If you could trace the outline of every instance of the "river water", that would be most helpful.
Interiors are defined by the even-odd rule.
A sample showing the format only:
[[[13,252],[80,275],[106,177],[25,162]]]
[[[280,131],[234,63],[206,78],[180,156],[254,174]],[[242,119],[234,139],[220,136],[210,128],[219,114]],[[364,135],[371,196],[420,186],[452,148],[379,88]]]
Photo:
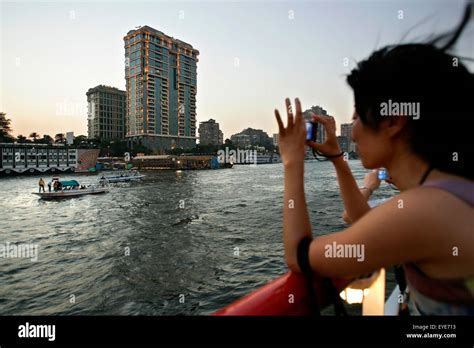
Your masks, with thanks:
[[[282,228],[283,172],[282,163],[256,166],[236,166],[232,169],[192,171],[164,171],[144,172],[146,179],[138,183],[115,184],[109,193],[55,201],[44,201],[31,194],[37,187],[39,176],[19,176],[0,179],[0,244],[31,244],[39,246],[37,261],[26,258],[0,258],[0,314],[5,315],[207,315],[228,304],[287,271],[283,258]],[[329,162],[307,161],[305,165],[306,192],[314,236],[343,229],[346,225],[341,218],[342,208],[334,169]],[[360,185],[366,170],[354,159],[350,165]],[[75,178],[82,183],[97,182],[98,176],[82,175],[66,175],[65,179]],[[375,198],[389,196],[394,192],[386,185],[376,192]]]

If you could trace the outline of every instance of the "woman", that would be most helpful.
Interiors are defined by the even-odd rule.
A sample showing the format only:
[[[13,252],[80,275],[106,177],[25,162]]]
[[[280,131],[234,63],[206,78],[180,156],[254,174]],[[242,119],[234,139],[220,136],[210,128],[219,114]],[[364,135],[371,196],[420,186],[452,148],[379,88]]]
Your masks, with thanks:
[[[389,46],[375,52],[352,71],[347,80],[354,91],[355,101],[352,136],[364,167],[371,169],[386,167],[393,182],[400,190],[400,194],[376,208],[370,209],[364,196],[359,190],[339,147],[335,134],[336,125],[333,118],[314,116],[313,120],[324,125],[327,137],[325,144],[305,143],[306,132],[300,100],[295,99],[295,116],[288,98],[286,100],[288,124],[285,128],[277,109],[275,113],[279,128],[279,148],[285,171],[285,186],[283,215],[285,259],[291,271],[300,272],[310,270],[322,276],[352,278],[381,268],[403,264],[410,291],[410,309],[413,314],[440,315],[474,315],[474,188],[472,164],[472,144],[468,143],[472,129],[467,122],[473,117],[474,106],[468,97],[474,95],[474,77],[459,60],[445,52],[453,45],[462,32],[470,14],[467,9],[463,22],[451,37],[445,36],[428,44],[413,44]],[[304,193],[304,166],[305,144],[326,155],[334,165],[347,215],[353,224],[345,230],[313,238]],[[333,245],[362,247],[363,258],[346,255],[340,258],[326,251]],[[418,115],[398,112],[387,118],[386,105],[400,105],[418,102]],[[442,39],[449,41],[441,49],[434,46]]]

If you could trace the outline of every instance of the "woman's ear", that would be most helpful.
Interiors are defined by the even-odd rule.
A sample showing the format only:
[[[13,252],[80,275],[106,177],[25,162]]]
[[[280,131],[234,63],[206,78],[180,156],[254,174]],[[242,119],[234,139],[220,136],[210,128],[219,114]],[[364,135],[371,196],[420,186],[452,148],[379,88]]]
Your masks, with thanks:
[[[387,121],[383,122],[382,123],[384,127],[384,131],[389,137],[393,137],[398,136],[399,132],[400,134],[406,126],[408,121],[408,117],[404,116],[387,116]]]

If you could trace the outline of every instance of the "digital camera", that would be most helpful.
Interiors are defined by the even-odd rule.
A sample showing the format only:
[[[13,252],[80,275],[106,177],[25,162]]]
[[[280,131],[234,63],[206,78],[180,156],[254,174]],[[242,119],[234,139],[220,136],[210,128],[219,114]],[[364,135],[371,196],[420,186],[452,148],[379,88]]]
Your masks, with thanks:
[[[306,124],[306,129],[307,131],[306,136],[306,140],[315,142],[317,137],[317,133],[318,125],[316,122],[311,122],[307,121]]]
[[[378,174],[378,178],[381,180],[385,180],[389,178],[389,177],[388,173],[386,169],[379,169]]]

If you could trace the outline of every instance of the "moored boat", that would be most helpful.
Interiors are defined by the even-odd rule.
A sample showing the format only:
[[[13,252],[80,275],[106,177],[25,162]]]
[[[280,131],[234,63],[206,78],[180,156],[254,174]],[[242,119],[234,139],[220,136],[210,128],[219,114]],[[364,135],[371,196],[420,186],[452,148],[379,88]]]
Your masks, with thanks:
[[[120,174],[110,175],[108,176],[102,175],[100,179],[102,181],[106,181],[110,183],[126,182],[133,181],[137,181],[141,180],[146,176],[135,170],[131,170],[133,171],[125,172],[121,172]]]

